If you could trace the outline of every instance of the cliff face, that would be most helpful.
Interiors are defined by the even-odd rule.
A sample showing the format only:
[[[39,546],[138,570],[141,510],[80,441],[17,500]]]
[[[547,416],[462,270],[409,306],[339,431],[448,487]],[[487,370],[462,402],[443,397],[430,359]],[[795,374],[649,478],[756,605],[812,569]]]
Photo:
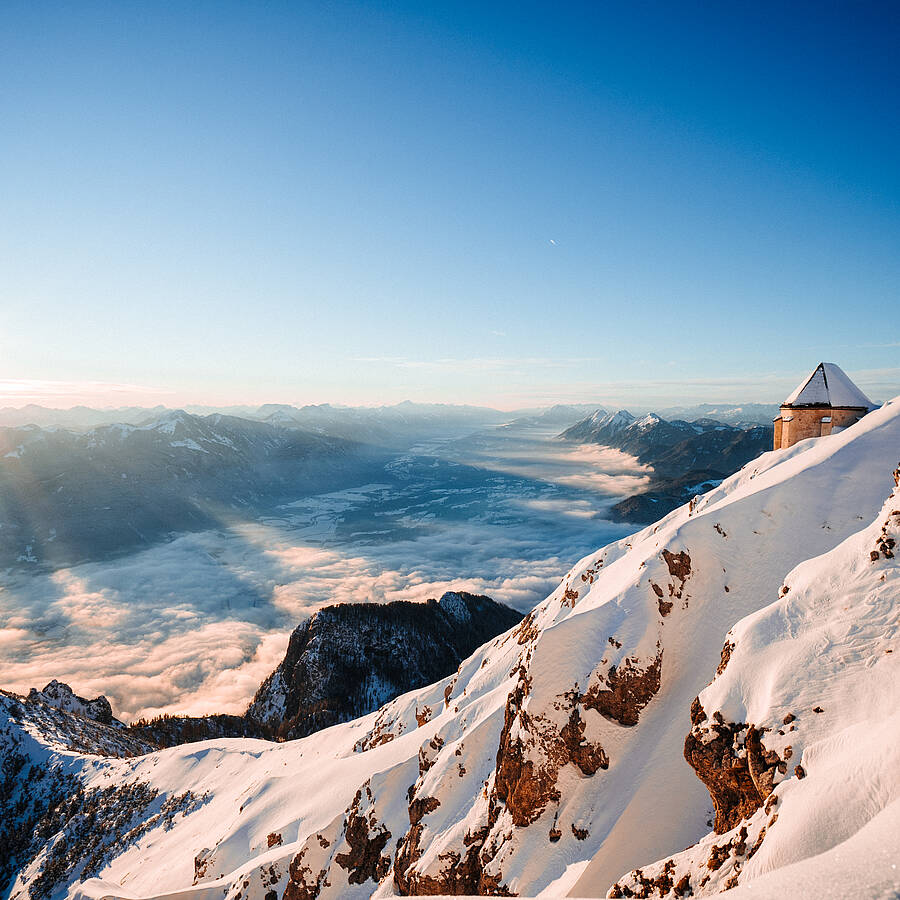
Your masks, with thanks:
[[[365,715],[397,696],[448,675],[479,646],[522,620],[521,614],[488,598],[464,592],[448,592],[440,600],[421,603],[398,601],[387,604],[341,604],[319,610],[292,633],[284,660],[261,686],[247,712],[247,719],[261,724],[279,738],[294,739],[332,725]]]

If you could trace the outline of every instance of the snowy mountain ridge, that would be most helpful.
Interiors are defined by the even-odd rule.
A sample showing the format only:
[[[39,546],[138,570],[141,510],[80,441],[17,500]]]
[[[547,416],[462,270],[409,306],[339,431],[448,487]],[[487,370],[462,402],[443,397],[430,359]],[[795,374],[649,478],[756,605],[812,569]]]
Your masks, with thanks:
[[[762,455],[713,490],[656,523],[583,559],[519,625],[475,651],[451,677],[398,698],[370,715],[287,744],[242,739],[214,740],[125,759],[84,758],[77,776],[86,794],[107,785],[122,795],[94,813],[98,826],[122,816],[136,785],[145,785],[133,819],[151,823],[141,832],[108,848],[79,885],[88,859],[72,853],[49,896],[150,898],[176,891],[181,898],[261,900],[429,893],[599,896],[617,888],[622,896],[699,891],[703,873],[723,871],[701,888],[725,887],[725,874],[739,886],[777,876],[781,866],[803,864],[829,849],[823,830],[792,798],[819,788],[831,766],[825,746],[847,747],[841,724],[828,715],[861,688],[839,663],[851,650],[885,690],[896,696],[898,645],[888,601],[897,606],[893,522],[884,520],[900,443],[900,403],[893,401],[842,433]],[[871,849],[870,826],[882,843],[898,839],[878,823],[891,809],[892,721],[882,704],[868,704],[859,719],[870,745],[857,770],[878,761],[877,803],[859,803],[839,838]],[[709,837],[710,795],[683,757],[686,733],[701,746],[722,746],[706,772],[715,787],[716,759],[748,759],[737,805],[715,799],[726,814],[715,826],[738,831]],[[831,625],[833,652],[815,636],[801,642],[822,658],[784,667],[764,649],[800,628],[824,624]],[[77,805],[65,826],[49,831],[46,844],[18,877],[11,896],[25,896],[80,815]],[[858,897],[892,877],[873,852],[852,887]],[[783,796],[784,823],[803,836],[787,856],[765,802]],[[881,630],[843,616],[845,607],[874,609]],[[813,697],[814,675],[830,671],[833,683]],[[764,815],[768,831],[749,863],[742,863],[758,839]],[[789,730],[775,742],[772,729],[779,715]],[[790,617],[770,604],[797,603]],[[169,803],[169,818],[151,804]],[[723,673],[704,691],[719,665]]]

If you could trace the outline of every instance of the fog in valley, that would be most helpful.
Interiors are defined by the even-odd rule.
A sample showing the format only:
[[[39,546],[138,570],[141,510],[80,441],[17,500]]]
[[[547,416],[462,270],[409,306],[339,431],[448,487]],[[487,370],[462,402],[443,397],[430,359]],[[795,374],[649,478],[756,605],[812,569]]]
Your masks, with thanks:
[[[30,562],[21,556],[0,575],[0,684],[23,693],[54,678],[68,682],[83,696],[108,695],[115,713],[125,720],[167,712],[240,712],[282,656],[291,629],[318,607],[339,602],[385,602],[397,599],[424,600],[454,588],[483,593],[525,612],[547,595],[574,562],[597,547],[626,535],[636,527],[604,519],[606,508],[649,482],[648,470],[618,450],[558,441],[559,426],[527,422],[502,426],[424,430],[413,443],[348,470],[347,486],[311,494],[298,483],[295,500],[288,493],[272,503],[233,509],[213,527],[195,528],[134,548],[69,565]]]

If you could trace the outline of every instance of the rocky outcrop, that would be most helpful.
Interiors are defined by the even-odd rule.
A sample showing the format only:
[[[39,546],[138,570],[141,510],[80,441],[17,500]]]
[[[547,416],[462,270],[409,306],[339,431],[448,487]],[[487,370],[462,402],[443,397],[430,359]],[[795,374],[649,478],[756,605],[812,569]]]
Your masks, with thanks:
[[[335,863],[348,872],[348,880],[350,884],[361,884],[368,880],[378,883],[385,875],[390,867],[391,859],[382,853],[391,837],[390,832],[375,819],[374,815],[367,816],[360,814],[358,807],[362,793],[358,792],[346,824],[345,839],[350,848],[346,852],[336,854]]]
[[[611,666],[607,674],[591,686],[581,699],[582,705],[586,708],[595,710],[605,717],[616,721],[623,725],[632,726],[638,723],[640,712],[660,689],[662,658],[662,650],[648,665],[641,667],[636,659],[626,658],[621,666]]]
[[[715,807],[714,832],[723,834],[754,814],[764,803],[773,791],[777,778],[787,773],[787,763],[774,751],[766,750],[762,740],[767,728],[744,723],[726,723],[717,712],[712,720],[708,719],[698,697],[691,707],[692,729],[685,739],[684,757],[709,790]]]
[[[76,695],[70,686],[55,679],[49,682],[41,691],[32,688],[28,696],[29,702],[40,702],[65,712],[95,721],[109,726],[114,722],[111,705],[106,697],[101,695],[91,700]]]
[[[557,784],[560,769],[571,762],[584,776],[591,776],[601,769],[608,769],[609,759],[601,745],[584,740],[585,723],[582,718],[580,705],[583,700],[575,691],[560,699],[560,707],[569,707],[569,716],[563,727],[558,729],[551,719],[539,714],[531,716],[523,704],[530,686],[524,670],[515,688],[508,697],[496,761],[494,797],[505,805],[515,826],[524,827],[535,821],[550,803],[559,801],[560,793]]]
[[[339,885],[362,885],[371,882],[372,889],[385,878],[393,861],[385,851],[392,836],[390,831],[380,819],[371,783],[367,781],[356,793],[354,799],[344,813],[321,832],[310,836],[299,851],[291,859],[288,870],[289,878],[282,900],[313,900],[329,888],[331,896],[340,896]]]
[[[447,676],[480,645],[517,624],[522,618],[521,614],[484,596],[448,591],[440,601],[342,604],[321,609],[292,633],[284,660],[259,689],[246,716],[281,739],[299,738],[326,727],[364,715],[397,696]],[[417,720],[423,725],[434,711],[421,709]]]

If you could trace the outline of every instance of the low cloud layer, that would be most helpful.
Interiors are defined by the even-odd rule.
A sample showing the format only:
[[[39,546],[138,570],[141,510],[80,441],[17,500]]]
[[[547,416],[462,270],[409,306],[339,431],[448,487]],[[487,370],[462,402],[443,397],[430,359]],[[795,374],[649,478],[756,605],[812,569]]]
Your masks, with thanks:
[[[604,520],[603,511],[623,489],[639,485],[647,475],[621,455],[608,458],[603,472],[600,458],[550,443],[528,460],[528,449],[507,441],[503,446],[483,447],[479,480],[468,467],[398,460],[392,471],[409,472],[406,481],[378,484],[296,502],[271,519],[221,530],[181,536],[171,542],[119,560],[81,565],[53,573],[9,578],[0,586],[0,686],[22,692],[58,677],[83,695],[107,694],[117,715],[127,720],[167,712],[242,712],[256,689],[283,656],[290,630],[319,607],[338,602],[387,602],[397,599],[422,600],[455,588],[484,593],[524,611],[548,594],[575,560],[629,530]]]

